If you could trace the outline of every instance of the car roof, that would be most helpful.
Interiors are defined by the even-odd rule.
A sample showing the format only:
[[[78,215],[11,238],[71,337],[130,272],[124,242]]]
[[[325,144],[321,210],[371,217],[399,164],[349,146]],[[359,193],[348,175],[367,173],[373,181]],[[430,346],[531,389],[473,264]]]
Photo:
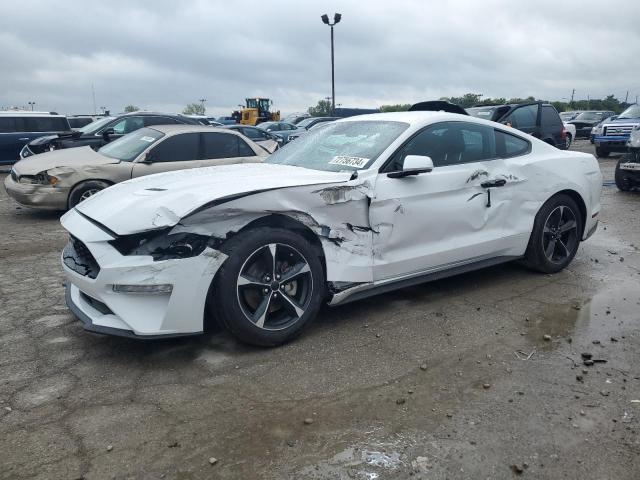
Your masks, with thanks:
[[[208,125],[174,124],[167,125],[154,125],[145,128],[150,128],[166,134],[188,133],[209,132],[219,132],[228,133],[230,129],[224,128]]]
[[[470,123],[484,124],[493,127],[497,127],[511,131],[511,128],[495,122],[466,115],[441,111],[405,111],[403,112],[394,112],[370,114],[365,114],[337,120],[337,123],[343,122],[360,121],[392,121],[408,123],[412,127],[419,127],[435,123],[447,121],[462,121]],[[517,131],[522,136],[522,131]]]
[[[29,116],[29,117],[33,116],[40,117],[44,116],[49,117],[65,117],[65,115],[62,115],[55,112],[35,111],[8,110],[6,111],[0,111],[0,115],[5,116]]]

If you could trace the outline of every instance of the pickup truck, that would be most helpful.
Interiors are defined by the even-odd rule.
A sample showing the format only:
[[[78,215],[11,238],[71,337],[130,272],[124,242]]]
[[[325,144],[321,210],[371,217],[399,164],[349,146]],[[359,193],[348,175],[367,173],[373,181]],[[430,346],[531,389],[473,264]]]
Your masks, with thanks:
[[[606,157],[612,152],[627,152],[627,143],[634,128],[640,127],[640,105],[635,104],[630,106],[625,110],[614,120],[607,121],[603,124],[600,132],[596,133],[594,140],[595,149],[597,157]]]

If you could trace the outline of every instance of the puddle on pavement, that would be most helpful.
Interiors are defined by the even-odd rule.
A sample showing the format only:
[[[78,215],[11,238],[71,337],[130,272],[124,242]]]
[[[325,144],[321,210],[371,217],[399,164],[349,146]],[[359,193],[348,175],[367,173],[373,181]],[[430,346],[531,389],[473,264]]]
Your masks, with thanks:
[[[590,341],[609,341],[611,337],[619,336],[621,332],[640,322],[640,284],[636,283],[626,284],[608,288],[597,292],[591,299],[584,302],[570,302],[566,304],[556,304],[547,306],[535,315],[531,315],[528,322],[527,335],[541,349],[547,350],[552,348],[558,339],[566,339]],[[551,335],[552,341],[544,340],[544,335]]]

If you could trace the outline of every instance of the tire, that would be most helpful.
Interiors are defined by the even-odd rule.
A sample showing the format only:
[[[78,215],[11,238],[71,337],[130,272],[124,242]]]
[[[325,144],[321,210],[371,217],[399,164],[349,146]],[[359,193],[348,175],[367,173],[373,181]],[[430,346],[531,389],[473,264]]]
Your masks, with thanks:
[[[322,252],[297,233],[281,228],[260,227],[237,235],[224,244],[221,249],[228,257],[216,275],[208,300],[216,318],[229,332],[242,342],[258,346],[277,346],[292,340],[315,319],[325,297],[326,286],[321,258]],[[292,282],[281,281],[289,274]],[[272,263],[274,250],[276,261],[275,269]]]
[[[595,148],[596,156],[598,157],[605,158],[609,156],[610,152],[610,151],[602,147],[597,147]]]
[[[91,181],[86,181],[79,184],[73,188],[69,195],[68,202],[68,208],[69,210],[73,208],[78,204],[94,194],[110,186],[107,182],[95,180],[89,180]]]
[[[532,232],[525,254],[524,264],[534,270],[545,273],[556,273],[565,268],[573,259],[578,249],[582,234],[583,222],[579,207],[573,199],[567,195],[558,194],[547,201],[537,213]]]
[[[627,191],[631,190],[632,186],[631,182],[624,176],[624,172],[620,169],[620,165],[629,161],[630,160],[629,155],[625,155],[621,157],[616,165],[615,172],[615,181],[617,188],[621,191]]]
[[[566,144],[566,149],[568,150],[570,147],[572,143],[572,136],[569,132],[568,134],[567,132],[565,140]]]

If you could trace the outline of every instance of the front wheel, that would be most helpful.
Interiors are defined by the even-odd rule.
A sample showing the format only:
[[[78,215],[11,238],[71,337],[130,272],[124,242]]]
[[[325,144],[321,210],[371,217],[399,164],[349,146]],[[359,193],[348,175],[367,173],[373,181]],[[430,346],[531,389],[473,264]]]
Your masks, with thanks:
[[[559,194],[548,200],[541,208],[536,216],[533,229],[525,255],[525,262],[528,267],[544,273],[555,273],[565,268],[573,259],[577,251],[581,238],[583,223],[579,208],[572,198],[563,194]]]
[[[227,242],[221,249],[229,257],[218,271],[209,300],[216,318],[240,341],[259,346],[275,346],[293,339],[315,318],[325,297],[325,283],[320,251],[299,234],[285,229],[263,227],[241,233]]]
[[[625,155],[617,162],[615,170],[615,181],[617,188],[621,191],[629,191],[632,187],[631,183],[628,178],[626,178],[624,171],[620,169],[621,164],[630,161],[629,155]]]
[[[73,208],[81,202],[87,199],[105,188],[109,187],[108,183],[101,181],[92,180],[81,183],[74,188],[69,195],[68,204],[69,209]]]

